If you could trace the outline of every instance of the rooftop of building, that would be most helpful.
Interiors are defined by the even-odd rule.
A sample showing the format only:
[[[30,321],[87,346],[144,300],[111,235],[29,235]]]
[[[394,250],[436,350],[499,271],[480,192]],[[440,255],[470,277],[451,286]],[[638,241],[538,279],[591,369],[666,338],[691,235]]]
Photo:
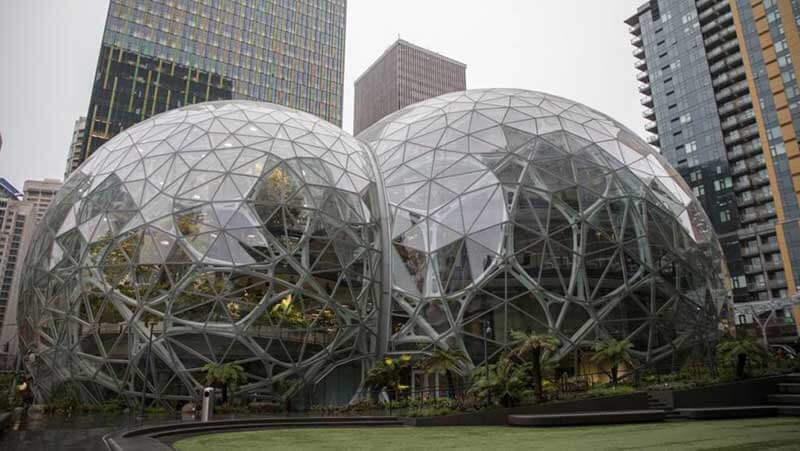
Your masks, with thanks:
[[[385,51],[365,70],[362,73],[354,82],[356,84],[380,62],[394,47],[403,46],[423,52],[429,55],[462,67],[466,69],[466,64],[438,53],[419,46],[400,38],[397,39],[397,40],[387,47]]]
[[[60,179],[46,178],[42,180],[25,180],[23,187],[23,191],[26,191],[32,188],[37,189],[52,189],[56,190],[60,188],[63,184]]]
[[[651,2],[647,1],[640,5],[637,9],[636,13],[623,21],[627,24],[632,26],[639,22],[639,16],[643,13],[651,9]]]

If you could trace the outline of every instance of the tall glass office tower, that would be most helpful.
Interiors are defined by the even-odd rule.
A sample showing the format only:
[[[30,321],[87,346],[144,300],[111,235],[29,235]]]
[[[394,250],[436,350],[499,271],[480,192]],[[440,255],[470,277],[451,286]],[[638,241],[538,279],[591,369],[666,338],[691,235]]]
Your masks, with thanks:
[[[797,136],[800,131],[800,92],[796,80],[800,66],[800,35],[797,22],[800,18],[800,3],[796,0],[650,0],[625,22],[630,26],[643,107],[651,142],[678,169],[708,212],[725,251],[733,281],[737,323],[759,325],[761,335],[772,335],[775,340],[795,340],[797,333],[795,321],[800,312],[794,300],[800,280],[800,211],[798,204],[800,189],[800,153]],[[775,315],[768,325],[763,322],[770,314]]]
[[[188,104],[219,99],[252,99],[280,104],[308,112],[337,125],[341,125],[343,88],[346,0],[111,0],[101,47],[89,108],[81,161],[116,134],[152,115]]]

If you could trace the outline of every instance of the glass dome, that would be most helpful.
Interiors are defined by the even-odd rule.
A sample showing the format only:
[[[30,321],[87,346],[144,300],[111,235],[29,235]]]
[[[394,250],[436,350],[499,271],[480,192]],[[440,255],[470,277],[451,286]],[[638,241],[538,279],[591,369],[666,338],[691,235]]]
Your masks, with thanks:
[[[549,332],[561,338],[556,359],[605,337],[630,338],[637,361],[651,365],[717,331],[721,309],[730,301],[731,288],[719,243],[702,208],[678,174],[649,145],[613,119],[581,104],[548,94],[523,90],[487,89],[448,94],[402,109],[354,137],[315,117],[280,106],[246,101],[202,103],[158,115],[120,133],[102,147],[68,179],[44,218],[28,251],[22,282],[18,323],[27,365],[42,396],[63,381],[78,381],[86,397],[98,400],[112,394],[188,401],[203,382],[205,364],[241,364],[248,379],[237,393],[275,395],[288,387],[325,392],[326,402],[346,400],[357,391],[366,367],[385,353],[429,353],[434,346],[462,348],[475,366],[484,361],[484,331],[488,330],[489,359],[508,348],[511,330]]]
[[[540,92],[488,88],[448,94],[406,108],[385,118],[358,136],[371,144],[384,186],[388,209],[386,257],[392,259],[392,344],[397,351],[412,351],[434,345],[463,348],[476,364],[483,360],[483,330],[489,326],[490,357],[508,347],[510,330],[532,330],[557,334],[563,344],[556,357],[563,356],[580,344],[610,337],[631,339],[637,359],[652,363],[670,354],[673,346],[693,337],[698,328],[710,328],[729,295],[727,272],[718,242],[702,207],[677,173],[648,144],[613,119],[576,102]]]
[[[270,393],[276,379],[313,378],[370,351],[375,311],[374,271],[381,255],[373,242],[376,227],[369,204],[376,188],[365,169],[361,144],[341,130],[311,115],[274,105],[243,101],[225,101],[190,106],[155,116],[115,136],[69,178],[43,220],[28,256],[20,307],[22,343],[38,357],[34,372],[38,382],[80,380],[88,395],[101,399],[107,391],[137,394],[148,380],[147,392],[163,399],[189,397],[203,382],[203,366],[210,363],[241,364],[249,379],[241,391]],[[150,376],[144,355],[151,348]],[[149,347],[150,323],[154,339]]]

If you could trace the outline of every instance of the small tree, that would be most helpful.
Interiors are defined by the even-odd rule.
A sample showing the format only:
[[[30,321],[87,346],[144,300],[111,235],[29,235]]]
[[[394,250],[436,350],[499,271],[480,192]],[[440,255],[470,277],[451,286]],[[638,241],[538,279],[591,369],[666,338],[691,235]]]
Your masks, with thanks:
[[[425,360],[424,358],[417,366],[426,373],[431,374],[442,374],[446,375],[448,386],[448,395],[451,399],[455,399],[455,394],[454,379],[452,373],[464,365],[469,362],[469,358],[463,351],[454,348],[444,349],[437,347]]]
[[[227,404],[228,398],[228,390],[229,386],[234,392],[238,386],[246,381],[246,377],[242,366],[229,363],[225,363],[221,364],[212,362],[205,365],[203,369],[206,373],[205,384],[222,389],[222,402]]]
[[[514,362],[507,356],[503,356],[494,364],[488,365],[488,376],[485,368],[476,368],[470,375],[471,383],[468,393],[485,402],[491,395],[491,399],[505,407],[510,407],[531,396],[529,372],[532,365],[530,363],[518,364]]]
[[[542,358],[545,353],[555,351],[559,345],[559,341],[555,336],[548,334],[527,333],[519,331],[511,331],[511,337],[513,341],[512,355],[516,356],[524,361],[527,360],[531,363],[531,376],[532,380],[535,385],[536,399],[538,403],[544,400],[542,384]]]
[[[630,352],[632,348],[632,343],[628,340],[617,340],[612,337],[607,340],[595,343],[593,347],[594,354],[591,359],[594,362],[606,362],[610,367],[610,375],[613,386],[616,387],[618,380],[618,374],[619,366],[623,363],[630,363],[632,359]]]
[[[406,387],[401,384],[403,370],[409,367],[411,358],[410,355],[403,355],[397,358],[386,357],[372,368],[368,372],[364,382],[365,387],[374,389],[379,391],[384,389],[388,389],[394,392],[396,392]]]
[[[731,338],[720,343],[717,347],[717,354],[725,361],[731,363],[735,362],[736,376],[740,379],[745,377],[745,369],[748,363],[759,365],[765,364],[767,355],[766,349],[753,338],[749,336],[739,338]]]

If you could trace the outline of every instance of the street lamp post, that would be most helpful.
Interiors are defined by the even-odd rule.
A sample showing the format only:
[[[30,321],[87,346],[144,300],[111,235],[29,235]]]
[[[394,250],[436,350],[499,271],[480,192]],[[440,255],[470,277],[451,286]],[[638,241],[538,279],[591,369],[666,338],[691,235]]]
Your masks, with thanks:
[[[488,348],[488,336],[492,331],[491,327],[488,320],[483,320],[484,328],[483,332],[484,344],[484,359],[486,370],[487,394],[487,404],[491,407],[491,389],[489,386]]]

